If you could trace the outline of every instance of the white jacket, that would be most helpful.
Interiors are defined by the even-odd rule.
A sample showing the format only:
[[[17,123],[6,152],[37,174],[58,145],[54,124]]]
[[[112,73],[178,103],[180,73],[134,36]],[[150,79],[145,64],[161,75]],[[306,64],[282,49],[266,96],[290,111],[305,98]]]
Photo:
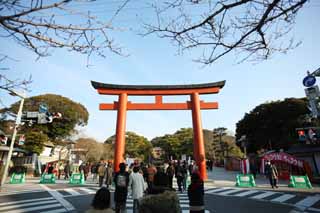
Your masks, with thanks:
[[[133,191],[132,192],[132,198],[134,199],[138,199],[142,197],[143,197],[144,190],[146,189],[145,186],[144,179],[141,173],[137,172],[137,173],[132,172],[129,177],[129,190]]]

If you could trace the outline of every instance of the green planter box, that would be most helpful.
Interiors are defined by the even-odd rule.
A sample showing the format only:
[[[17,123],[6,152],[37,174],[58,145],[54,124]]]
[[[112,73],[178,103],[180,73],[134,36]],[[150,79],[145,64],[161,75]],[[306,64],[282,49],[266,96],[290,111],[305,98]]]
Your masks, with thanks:
[[[10,180],[10,184],[20,184],[25,183],[25,173],[17,173],[19,174],[13,173]]]
[[[252,174],[245,174],[247,175],[242,174],[238,174],[236,177],[236,186],[239,187],[254,187],[256,186],[254,178]]]
[[[55,180],[55,175],[53,174],[44,174],[41,176],[40,183],[54,184],[56,183]]]
[[[69,182],[71,184],[83,184],[85,183],[84,176],[83,174],[79,173],[74,173],[76,174],[72,174],[72,175]]]
[[[307,188],[311,189],[312,187],[312,186],[308,178],[308,176],[290,176],[290,182],[288,186],[288,187],[297,188]]]

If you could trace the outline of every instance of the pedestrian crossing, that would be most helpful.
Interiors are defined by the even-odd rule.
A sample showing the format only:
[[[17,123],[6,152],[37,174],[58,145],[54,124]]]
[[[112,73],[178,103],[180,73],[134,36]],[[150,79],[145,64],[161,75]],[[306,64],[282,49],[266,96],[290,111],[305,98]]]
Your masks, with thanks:
[[[28,212],[53,213],[60,213],[67,212],[67,211],[57,200],[52,197],[44,197],[46,198],[29,199],[19,200],[8,202],[1,202],[0,205],[0,212],[13,213],[24,213]]]
[[[293,194],[288,194],[281,192],[274,191],[254,190],[246,188],[218,187],[220,188],[213,188],[205,190],[205,194],[210,195],[229,196],[242,197],[250,199],[268,201],[276,203],[280,203],[290,205],[298,208],[301,210],[310,210],[320,212],[320,194],[312,195],[308,196],[304,196]]]

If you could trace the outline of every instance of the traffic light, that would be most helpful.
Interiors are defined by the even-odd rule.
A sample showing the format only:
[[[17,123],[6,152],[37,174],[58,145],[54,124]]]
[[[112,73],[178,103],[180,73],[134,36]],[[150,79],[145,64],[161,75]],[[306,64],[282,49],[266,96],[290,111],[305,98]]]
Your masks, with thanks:
[[[305,130],[303,129],[299,129],[301,130],[298,130],[299,141],[306,141],[306,137]]]

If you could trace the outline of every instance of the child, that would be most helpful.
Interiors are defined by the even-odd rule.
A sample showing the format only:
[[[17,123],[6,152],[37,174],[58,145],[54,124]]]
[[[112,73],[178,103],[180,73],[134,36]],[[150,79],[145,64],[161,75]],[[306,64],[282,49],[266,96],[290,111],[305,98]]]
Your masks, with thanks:
[[[91,205],[93,208],[90,209],[85,212],[87,213],[111,213],[115,212],[111,209],[110,204],[110,191],[105,187],[101,187],[96,193]]]
[[[203,213],[205,212],[204,207],[204,186],[203,182],[200,178],[199,174],[197,173],[192,173],[191,178],[191,183],[188,188],[188,194],[190,210],[190,213]]]

